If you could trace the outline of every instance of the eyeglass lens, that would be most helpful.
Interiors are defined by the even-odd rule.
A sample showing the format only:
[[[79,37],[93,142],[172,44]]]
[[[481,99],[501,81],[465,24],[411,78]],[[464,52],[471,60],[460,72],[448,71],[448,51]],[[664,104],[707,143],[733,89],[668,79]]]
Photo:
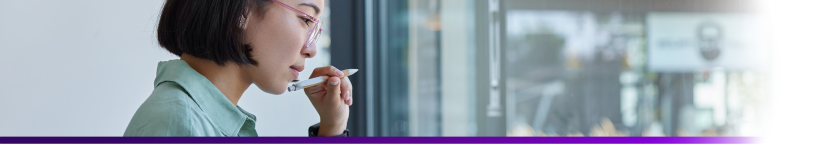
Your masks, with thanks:
[[[320,36],[322,29],[321,30],[322,21],[319,21],[313,28],[313,30],[311,30],[307,38],[308,38],[306,44],[308,46],[314,45],[316,43]]]

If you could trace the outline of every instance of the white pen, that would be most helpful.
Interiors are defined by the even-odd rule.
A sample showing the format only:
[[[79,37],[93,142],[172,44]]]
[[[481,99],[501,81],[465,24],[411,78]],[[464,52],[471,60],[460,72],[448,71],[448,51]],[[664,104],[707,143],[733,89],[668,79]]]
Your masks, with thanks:
[[[300,90],[320,84],[325,81],[330,77],[328,76],[320,76],[318,77],[312,78],[307,80],[301,81],[293,84],[288,87],[288,91],[290,92]],[[344,77],[350,76],[358,71],[358,69],[344,69],[346,70],[342,70]]]

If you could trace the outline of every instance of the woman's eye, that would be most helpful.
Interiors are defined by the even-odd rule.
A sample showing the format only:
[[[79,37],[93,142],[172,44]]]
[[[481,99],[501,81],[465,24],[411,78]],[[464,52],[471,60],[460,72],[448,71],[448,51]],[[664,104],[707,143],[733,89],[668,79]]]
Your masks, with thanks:
[[[310,22],[313,22],[311,19],[300,17],[308,26]]]

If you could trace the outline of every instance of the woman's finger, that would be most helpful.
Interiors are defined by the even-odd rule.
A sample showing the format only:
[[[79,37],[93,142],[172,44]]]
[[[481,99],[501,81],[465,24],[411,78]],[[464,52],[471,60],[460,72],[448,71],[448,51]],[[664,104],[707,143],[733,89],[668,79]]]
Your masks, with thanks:
[[[325,91],[325,89],[326,85],[316,85],[304,89],[306,93],[306,94],[310,95],[318,93],[321,93]]]
[[[337,77],[332,77],[330,78],[329,78],[326,85],[327,85],[327,94],[325,98],[326,99],[325,101],[337,102],[341,102],[340,93],[341,95],[340,84],[341,80]]]
[[[350,95],[346,92],[351,91],[352,87],[352,85],[348,78],[349,77],[343,77],[345,78],[341,78],[342,85],[341,86],[341,93],[342,91],[341,97],[343,100],[347,100],[351,95]]]
[[[353,100],[350,95],[350,98],[347,100],[346,101],[347,105],[350,106],[353,104]]]
[[[352,84],[348,77],[344,77],[343,79],[342,77],[342,92],[344,92],[346,93],[342,95],[342,98],[344,101],[348,106],[352,105],[352,88],[353,90]]]
[[[310,78],[312,78],[320,76],[340,77],[344,76],[343,75],[343,72],[332,66],[327,66],[325,67],[321,67],[315,68],[310,76]]]

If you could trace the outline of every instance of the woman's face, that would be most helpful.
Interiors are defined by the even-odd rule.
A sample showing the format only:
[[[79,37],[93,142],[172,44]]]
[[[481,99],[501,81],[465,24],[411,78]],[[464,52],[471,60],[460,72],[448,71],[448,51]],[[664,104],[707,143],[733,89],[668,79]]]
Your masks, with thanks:
[[[310,45],[307,48],[305,44],[309,32],[317,22],[307,21],[309,18],[273,2],[266,6],[266,12],[262,13],[258,13],[253,9],[248,21],[244,36],[244,42],[252,47],[252,58],[258,62],[257,66],[242,67],[247,77],[263,91],[272,94],[280,94],[284,93],[289,83],[298,78],[297,73],[304,69],[305,59],[314,57],[316,53],[315,45]],[[324,8],[324,0],[279,0],[279,1],[313,17],[320,19],[321,12]]]

